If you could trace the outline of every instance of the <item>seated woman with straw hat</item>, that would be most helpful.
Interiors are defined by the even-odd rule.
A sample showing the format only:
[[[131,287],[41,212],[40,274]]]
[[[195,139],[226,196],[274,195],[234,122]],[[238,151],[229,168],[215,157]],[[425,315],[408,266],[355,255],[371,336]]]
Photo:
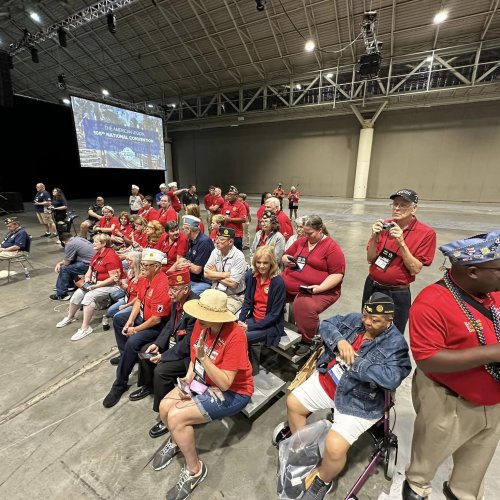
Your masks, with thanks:
[[[251,365],[248,356],[247,338],[244,331],[235,320],[235,316],[227,309],[227,296],[223,291],[208,289],[202,293],[200,299],[187,301],[183,307],[184,311],[197,319],[191,336],[191,361],[186,377],[179,380],[179,386],[166,395],[160,406],[160,418],[172,434],[164,447],[154,456],[153,469],[160,470],[167,466],[180,450],[183,454],[187,464],[182,468],[178,483],[167,492],[167,499],[183,499],[188,497],[192,491],[207,475],[207,467],[199,458],[195,446],[194,425],[205,423],[238,413],[249,403],[254,387]]]

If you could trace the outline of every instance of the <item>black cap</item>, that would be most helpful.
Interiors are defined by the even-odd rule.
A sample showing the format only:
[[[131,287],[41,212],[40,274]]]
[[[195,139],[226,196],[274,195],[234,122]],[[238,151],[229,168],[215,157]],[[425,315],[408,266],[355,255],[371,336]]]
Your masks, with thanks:
[[[17,218],[15,217],[10,217],[3,220],[6,225],[14,223],[20,225]]]
[[[416,204],[418,203],[418,197],[417,193],[413,190],[409,189],[402,189],[390,196],[390,199],[394,199],[398,196],[402,197],[408,201],[412,202]]]
[[[230,186],[229,191],[228,189],[228,194],[239,194],[239,193],[238,189],[234,186]]]
[[[394,303],[392,298],[387,295],[380,292],[374,292],[369,298],[363,305],[363,310],[369,314],[394,314]]]
[[[276,219],[276,214],[270,210],[265,210],[262,214],[262,219]]]
[[[229,238],[234,239],[235,235],[235,231],[234,229],[222,226],[220,226],[218,230],[217,236],[225,237]]]

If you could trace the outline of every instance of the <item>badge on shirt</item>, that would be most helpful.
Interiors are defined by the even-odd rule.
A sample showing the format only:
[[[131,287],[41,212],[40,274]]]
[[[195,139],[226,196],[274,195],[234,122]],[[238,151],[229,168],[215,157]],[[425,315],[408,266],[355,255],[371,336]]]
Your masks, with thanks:
[[[337,356],[337,362],[329,369],[328,374],[332,379],[337,386],[338,386],[339,383],[342,376],[346,370],[346,366],[342,360]]]
[[[158,313],[162,313],[164,309],[162,304],[159,304],[157,307],[157,311]]]
[[[374,263],[377,267],[384,271],[386,270],[396,257],[397,253],[384,248],[378,256]]]
[[[183,336],[187,334],[187,330],[183,329],[185,330],[179,330],[175,333],[179,336]]]
[[[269,291],[269,287],[265,286],[267,287],[264,287],[264,293],[267,295]]]
[[[204,381],[204,377],[205,371],[204,367],[203,367],[198,359],[196,359],[195,362],[194,367],[194,371],[197,376],[202,380],[200,381]]]
[[[307,262],[307,258],[303,256],[298,256],[296,260],[297,266],[296,271],[301,272],[303,269]]]

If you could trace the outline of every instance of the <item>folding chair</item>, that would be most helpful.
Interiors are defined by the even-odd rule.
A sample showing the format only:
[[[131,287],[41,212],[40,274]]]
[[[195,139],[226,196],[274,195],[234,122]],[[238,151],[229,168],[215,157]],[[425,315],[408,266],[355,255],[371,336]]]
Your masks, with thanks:
[[[23,267],[26,278],[27,279],[31,278],[30,273],[26,265],[26,264],[30,266],[33,271],[34,267],[29,259],[29,254],[31,246],[31,240],[32,236],[30,234],[26,245],[26,249],[22,252],[11,258],[7,259],[8,265],[8,269],[7,282],[10,283],[10,279],[11,263],[18,263]]]
[[[64,221],[66,225],[66,231],[71,233],[72,228],[76,237],[77,234],[77,230],[75,225],[74,220],[79,217],[75,212],[69,211],[68,211],[67,215]]]

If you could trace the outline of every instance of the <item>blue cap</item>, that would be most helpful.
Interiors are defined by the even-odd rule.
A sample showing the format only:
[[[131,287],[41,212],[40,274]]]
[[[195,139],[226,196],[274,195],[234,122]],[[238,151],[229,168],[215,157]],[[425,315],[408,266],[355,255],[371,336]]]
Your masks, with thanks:
[[[465,265],[470,265],[483,263],[500,259],[500,230],[496,230],[491,232],[474,236],[463,240],[458,240],[444,245],[438,248],[445,256],[449,258],[452,264]]]

